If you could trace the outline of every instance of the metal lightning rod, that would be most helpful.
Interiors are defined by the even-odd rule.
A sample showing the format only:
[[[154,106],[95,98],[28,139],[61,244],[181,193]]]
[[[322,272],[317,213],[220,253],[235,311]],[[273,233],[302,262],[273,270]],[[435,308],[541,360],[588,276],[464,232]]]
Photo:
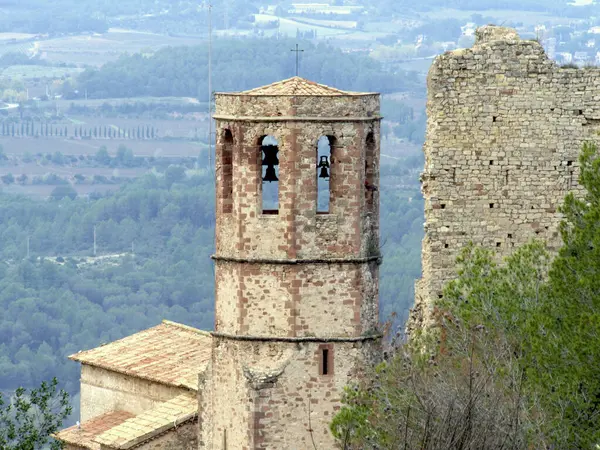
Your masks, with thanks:
[[[208,162],[209,170],[212,170],[212,5],[210,2],[208,5],[208,75],[208,98],[209,120],[209,132],[208,139],[209,143],[208,150]]]

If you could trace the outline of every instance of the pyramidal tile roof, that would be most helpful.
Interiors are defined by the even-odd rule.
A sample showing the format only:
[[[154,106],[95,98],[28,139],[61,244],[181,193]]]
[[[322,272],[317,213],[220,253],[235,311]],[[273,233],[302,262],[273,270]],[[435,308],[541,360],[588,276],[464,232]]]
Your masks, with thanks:
[[[187,326],[164,320],[160,325],[137,333],[91,350],[79,352],[68,357],[82,363],[135,377],[173,386],[197,390],[198,374],[205,367],[211,356],[212,337],[209,333]]]
[[[297,76],[291,78],[260,87],[238,93],[238,95],[263,96],[337,96],[364,95],[364,93],[345,91],[321,84]]]

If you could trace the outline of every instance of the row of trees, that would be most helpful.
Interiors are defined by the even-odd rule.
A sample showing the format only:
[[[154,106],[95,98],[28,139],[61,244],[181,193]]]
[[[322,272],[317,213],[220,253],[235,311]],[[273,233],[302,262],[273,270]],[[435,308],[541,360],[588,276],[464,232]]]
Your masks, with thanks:
[[[73,127],[72,132],[74,137],[88,138],[121,139],[154,139],[158,137],[158,132],[153,125],[138,125],[137,127],[123,128],[111,126],[103,126],[85,127],[81,125]],[[33,121],[24,121],[19,124],[3,122],[0,130],[1,136],[22,137],[69,137],[69,127],[65,125],[41,124],[37,127]]]
[[[147,125],[147,126],[138,125],[137,128],[133,127],[126,129],[110,126],[97,126],[85,128],[82,126],[74,128],[74,137],[80,137],[112,139],[155,139],[158,135],[158,133],[154,126]]]
[[[458,259],[458,278],[447,285],[442,298],[435,303],[435,328],[412,336],[409,344],[397,343],[390,348],[385,361],[361,384],[346,391],[344,407],[332,422],[332,429],[344,449],[418,448],[423,449],[594,449],[600,445],[600,226],[600,154],[594,145],[585,145],[580,159],[581,169],[580,184],[586,189],[583,196],[567,195],[560,211],[565,216],[560,228],[563,245],[555,259],[551,259],[542,242],[533,242],[519,249],[501,265],[496,264],[492,252],[469,245]]]

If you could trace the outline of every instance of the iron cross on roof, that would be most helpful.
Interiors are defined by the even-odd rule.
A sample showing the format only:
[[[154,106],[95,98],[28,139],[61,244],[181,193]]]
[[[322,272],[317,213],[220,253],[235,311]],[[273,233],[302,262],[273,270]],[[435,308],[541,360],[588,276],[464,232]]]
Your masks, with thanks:
[[[293,48],[291,51],[296,53],[296,76],[298,76],[299,72],[299,53],[304,51],[303,49],[299,49],[299,44],[296,44],[295,47],[296,47],[295,50]]]

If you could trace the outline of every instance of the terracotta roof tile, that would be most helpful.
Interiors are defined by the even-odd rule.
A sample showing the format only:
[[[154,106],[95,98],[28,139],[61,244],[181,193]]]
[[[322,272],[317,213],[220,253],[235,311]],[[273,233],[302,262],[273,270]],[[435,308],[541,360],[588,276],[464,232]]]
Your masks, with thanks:
[[[295,77],[284,80],[265,86],[241,92],[237,95],[266,96],[337,96],[362,95],[362,93],[345,91],[307,80],[300,77]]]
[[[55,438],[66,443],[92,450],[100,450],[100,445],[94,442],[96,437],[113,428],[121,424],[135,415],[125,411],[114,411],[94,418],[78,426],[76,425],[61,431],[55,434]]]
[[[212,336],[208,333],[191,327],[167,321],[159,325],[97,348],[71,355],[70,359],[86,364],[129,375],[165,384],[197,390],[197,378],[210,358]]]
[[[188,394],[183,394],[165,402],[161,403],[137,416],[127,419],[114,427],[97,436],[95,440],[98,443],[110,448],[121,449],[128,449],[144,442],[187,421],[196,417],[198,412],[198,406],[196,396]]]

